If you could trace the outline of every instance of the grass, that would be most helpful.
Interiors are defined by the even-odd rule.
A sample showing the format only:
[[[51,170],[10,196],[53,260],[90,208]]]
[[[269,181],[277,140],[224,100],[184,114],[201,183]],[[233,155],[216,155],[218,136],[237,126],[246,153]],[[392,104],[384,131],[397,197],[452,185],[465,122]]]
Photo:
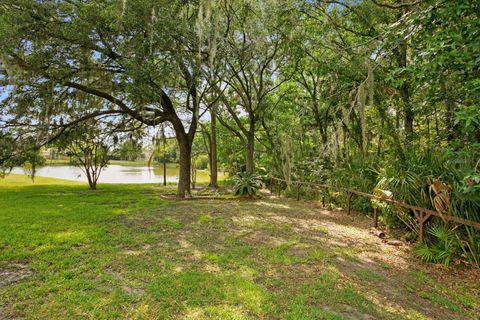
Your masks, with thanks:
[[[11,175],[0,182],[0,318],[55,319],[280,319],[347,319],[354,318],[397,319],[429,319],[474,318],[480,311],[478,291],[467,283],[457,292],[448,291],[455,283],[428,274],[428,266],[399,267],[396,262],[371,257],[387,257],[393,249],[381,247],[365,230],[368,221],[355,222],[341,214],[320,211],[314,202],[269,199],[258,201],[235,200],[174,202],[160,199],[159,194],[172,191],[171,187],[164,188],[153,185],[100,185],[98,190],[91,191],[82,183],[37,177],[34,183],[22,175]]]

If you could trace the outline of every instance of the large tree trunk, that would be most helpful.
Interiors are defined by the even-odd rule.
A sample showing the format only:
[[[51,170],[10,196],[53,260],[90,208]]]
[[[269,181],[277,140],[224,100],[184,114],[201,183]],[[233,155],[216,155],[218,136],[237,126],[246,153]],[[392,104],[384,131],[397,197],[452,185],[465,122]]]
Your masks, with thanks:
[[[246,151],[246,171],[249,173],[253,173],[255,169],[254,162],[254,132],[253,128],[250,128],[250,129],[246,138],[247,138]]]
[[[177,132],[176,135],[180,150],[179,159],[179,177],[177,193],[177,197],[183,198],[191,193],[190,187],[191,161],[191,155],[192,143],[188,137],[184,132],[181,133]]]
[[[211,125],[210,148],[210,153],[209,157],[210,165],[210,182],[209,186],[214,188],[218,188],[218,168],[217,149],[217,145],[216,120],[216,111],[214,106],[212,106],[211,112]]]
[[[165,130],[165,126],[163,123],[161,126],[162,141],[163,147],[162,145],[163,157],[163,185],[165,186],[167,185],[167,181],[166,158],[166,139]]]

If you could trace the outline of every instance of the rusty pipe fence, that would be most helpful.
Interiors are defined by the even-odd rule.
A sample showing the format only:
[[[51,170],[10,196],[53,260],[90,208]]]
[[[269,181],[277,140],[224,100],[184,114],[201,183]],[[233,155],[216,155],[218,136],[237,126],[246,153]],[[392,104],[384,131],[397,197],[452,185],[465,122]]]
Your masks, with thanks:
[[[297,200],[300,200],[300,188],[303,186],[308,186],[317,188],[323,190],[333,190],[339,192],[345,192],[347,196],[347,214],[351,214],[352,199],[353,195],[360,196],[398,206],[407,209],[412,210],[417,221],[418,225],[418,232],[419,240],[423,242],[425,235],[425,227],[430,217],[435,216],[442,218],[445,221],[449,221],[473,227],[480,230],[480,222],[470,220],[451,215],[442,214],[434,210],[429,209],[416,206],[392,199],[387,199],[371,194],[351,189],[322,184],[298,181],[291,181],[289,182],[283,179],[272,177],[270,179],[270,192],[272,193],[276,192],[279,197],[281,194],[281,183],[293,184],[297,189]],[[373,208],[373,226],[378,228],[378,212],[377,208]],[[325,200],[322,196],[322,205],[325,206]]]

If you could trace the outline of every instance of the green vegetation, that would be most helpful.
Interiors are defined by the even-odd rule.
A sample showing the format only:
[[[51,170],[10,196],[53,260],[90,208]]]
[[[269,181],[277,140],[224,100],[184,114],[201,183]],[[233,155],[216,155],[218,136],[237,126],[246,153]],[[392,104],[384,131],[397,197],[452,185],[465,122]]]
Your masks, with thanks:
[[[365,231],[369,222],[358,215],[359,224],[355,226],[344,220],[345,215],[319,211],[315,202],[298,202],[291,200],[261,200],[254,202],[234,200],[173,202],[160,199],[159,193],[171,192],[170,187],[163,188],[153,185],[99,185],[97,190],[89,190],[85,184],[38,177],[34,183],[25,176],[11,175],[0,182],[0,197],[2,204],[0,219],[0,273],[11,272],[0,284],[0,316],[34,319],[96,318],[107,319],[129,318],[134,319],[248,319],[269,318],[296,319],[344,319],[363,317],[385,319],[426,318],[445,319],[474,317],[480,310],[478,284],[464,285],[458,292],[456,278],[431,275],[425,266],[412,265],[399,268],[395,259],[390,261],[388,250]],[[348,249],[341,247],[343,242],[360,236],[362,240],[352,243]],[[379,256],[385,260],[365,258]]]
[[[50,1],[2,0],[0,8],[0,175],[1,196],[0,210],[0,275],[9,283],[1,286],[0,313],[27,318],[290,318],[295,319],[388,318],[470,318],[478,313],[478,288],[471,288],[470,274],[480,267],[480,1],[410,0],[197,0]],[[152,185],[100,186],[96,192],[86,190],[84,185],[39,178],[37,184],[9,174],[21,166],[32,180],[47,157],[69,159],[86,173],[91,190],[107,164],[129,164],[125,175],[147,174],[164,175],[163,187]],[[366,220],[375,208],[381,228],[387,229],[380,240],[365,232]],[[325,208],[347,207],[360,215],[344,218],[336,211],[321,211]],[[412,243],[412,262],[404,253],[388,245]],[[405,203],[400,205],[371,199],[347,188]],[[176,191],[166,180],[173,172],[177,178]],[[263,187],[276,193],[262,201]],[[153,166],[147,173],[134,165]],[[465,288],[457,284],[465,277]]]
[[[247,172],[241,172],[233,177],[234,186],[233,184],[233,193],[238,196],[247,196],[251,198],[257,195],[262,186],[262,183],[260,177],[254,174]]]

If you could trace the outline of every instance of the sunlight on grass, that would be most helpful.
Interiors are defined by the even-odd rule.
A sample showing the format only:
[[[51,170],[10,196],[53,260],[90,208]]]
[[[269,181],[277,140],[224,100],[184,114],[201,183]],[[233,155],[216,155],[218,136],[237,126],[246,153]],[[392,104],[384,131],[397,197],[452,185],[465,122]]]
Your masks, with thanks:
[[[369,314],[379,316],[383,311],[378,310],[374,303],[369,300],[357,289],[351,284],[347,284],[342,281],[338,272],[334,268],[326,271],[309,284],[305,285],[300,289],[302,293],[294,298],[291,307],[290,319],[345,319],[335,312],[327,311],[331,308],[337,311],[346,310],[352,307],[361,312],[365,312]]]
[[[361,268],[359,268],[354,270],[355,275],[356,275],[360,278],[367,281],[378,281],[382,280],[382,277],[375,273],[369,270]]]
[[[11,187],[20,186],[18,187],[37,185],[37,186],[46,185],[83,185],[86,187],[88,186],[86,182],[85,183],[74,181],[42,177],[35,177],[33,181],[31,178],[26,175],[15,174],[11,174],[4,178],[5,179],[0,179],[0,187],[4,186]]]
[[[85,234],[85,233],[81,231],[62,231],[64,232],[59,232],[53,235],[54,239],[58,241],[59,242],[79,242],[86,239]]]
[[[260,315],[265,311],[268,293],[264,289],[245,279],[235,274],[215,274],[189,271],[185,272],[162,276],[158,278],[149,286],[149,290],[153,296],[165,307],[165,312],[176,312],[204,305],[221,304],[242,305],[248,309],[248,311]]]
[[[220,305],[216,306],[208,306],[201,308],[194,308],[186,312],[184,319],[196,320],[199,319],[207,319],[230,320],[241,320],[250,319],[250,317],[246,316],[244,311],[243,311],[238,307],[226,305]]]
[[[256,319],[269,318],[292,319],[377,319],[432,318],[431,311],[440,308],[450,316],[466,317],[479,310],[475,291],[465,288],[463,293],[448,294],[448,288],[436,283],[427,269],[417,268],[403,274],[405,281],[396,283],[395,276],[402,270],[375,258],[389,253],[369,242],[365,231],[343,224],[343,216],[327,215],[310,217],[311,207],[306,202],[296,207],[289,200],[285,201],[291,208],[268,208],[268,213],[254,202],[240,201],[164,201],[158,195],[171,189],[148,185],[103,185],[96,191],[89,190],[85,184],[69,183],[54,179],[39,179],[39,184],[33,184],[22,176],[11,176],[1,182],[0,196],[3,201],[0,216],[0,269],[21,265],[20,270],[27,270],[22,280],[0,287],[0,298],[5,306],[1,311],[14,318],[39,319],[75,319],[80,318],[103,319]]]

